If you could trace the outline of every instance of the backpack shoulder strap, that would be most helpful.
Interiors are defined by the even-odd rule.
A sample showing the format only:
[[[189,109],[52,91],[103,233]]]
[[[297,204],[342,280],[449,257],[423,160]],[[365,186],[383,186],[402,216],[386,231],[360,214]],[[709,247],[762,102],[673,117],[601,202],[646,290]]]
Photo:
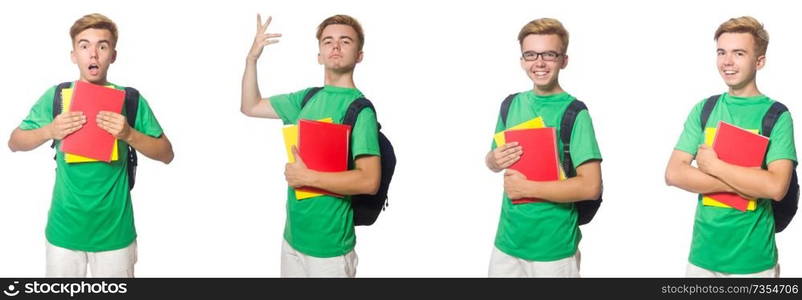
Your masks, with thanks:
[[[312,97],[321,90],[324,88],[322,87],[313,87],[305,94],[301,104],[301,108],[305,107],[305,106]]]
[[[363,109],[368,108],[372,109],[375,114],[375,109],[370,100],[363,97],[355,100],[350,104],[347,110],[343,119],[342,124],[346,124],[353,127],[357,120],[358,115]],[[379,124],[379,129],[381,127]]]
[[[53,99],[52,112],[52,116],[54,120],[62,111],[62,106],[63,101],[62,96],[62,90],[70,88],[73,82],[63,82],[58,84],[55,91]],[[56,142],[54,139],[51,143],[51,148],[55,148]]]
[[[778,101],[775,101],[766,113],[762,121],[762,134],[767,137],[770,137],[772,130],[779,118],[783,113],[788,111],[787,107],[783,104]]]
[[[583,110],[587,110],[586,105],[581,101],[575,98],[564,111],[560,126],[560,139],[563,145],[563,167],[567,177],[572,177],[576,176],[575,171],[570,153],[571,136],[574,124],[579,113]]]
[[[138,107],[140,95],[138,91],[134,88],[130,87],[125,87],[125,99],[124,104],[126,112],[126,116],[127,122],[131,128],[135,128],[137,112],[138,112]]]
[[[514,93],[509,95],[505,98],[501,104],[500,111],[500,115],[502,120],[502,124],[506,127],[507,123],[507,119],[511,104],[514,99],[517,95],[519,93]]]
[[[702,132],[705,130],[708,119],[717,103],[718,99],[720,98],[721,94],[717,94],[709,97],[705,102],[705,103],[700,114],[700,124]]]

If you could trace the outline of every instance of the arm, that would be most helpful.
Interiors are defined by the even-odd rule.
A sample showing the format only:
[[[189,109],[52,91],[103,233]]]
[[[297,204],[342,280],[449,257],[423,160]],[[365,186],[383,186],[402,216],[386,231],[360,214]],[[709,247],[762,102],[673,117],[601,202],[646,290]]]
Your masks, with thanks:
[[[793,161],[786,159],[775,160],[768,165],[768,170],[764,170],[759,168],[750,168],[729,164],[719,159],[713,149],[707,146],[701,146],[697,155],[697,161],[700,170],[723,181],[737,190],[741,191],[745,194],[753,196],[752,198],[768,198],[777,201],[782,200],[786,193],[789,185],[793,169]]]
[[[508,167],[520,159],[522,152],[522,147],[518,145],[518,142],[510,142],[487,153],[485,162],[487,167],[492,171],[496,173]]]
[[[47,141],[53,139],[60,140],[81,128],[85,124],[86,119],[82,112],[69,112],[58,115],[50,124],[36,129],[24,130],[17,128],[11,134],[8,145],[12,152],[21,151],[28,151],[33,150]]]
[[[246,59],[246,65],[242,81],[241,102],[241,111],[245,116],[276,119],[279,117],[272,107],[269,99],[262,99],[259,89],[257,78],[257,62],[265,46],[271,44],[279,42],[272,38],[280,37],[282,34],[271,34],[265,32],[273,17],[269,17],[266,23],[262,24],[260,14],[257,17],[257,33],[250,51]]]
[[[302,187],[311,187],[323,189],[335,193],[345,195],[370,194],[372,195],[377,193],[379,188],[381,176],[380,156],[364,156],[358,157],[355,161],[355,169],[342,172],[319,172],[307,168],[297,151],[297,148],[293,147],[293,151],[296,161],[293,163],[288,163],[285,168],[285,177],[289,185],[295,188]]]
[[[701,170],[690,165],[693,158],[692,154],[679,150],[674,150],[670,158],[665,175],[666,184],[670,186],[675,186],[692,193],[699,193],[704,194],[722,192],[737,192],[730,186],[718,179],[701,171]]]
[[[552,202],[563,203],[597,199],[600,195],[602,189],[601,176],[600,161],[594,160],[582,164],[577,169],[577,176],[559,181],[551,181],[543,182],[527,180],[523,174],[515,170],[509,169],[505,172],[504,183],[505,191],[510,199],[531,198],[535,198],[547,200]]]
[[[173,160],[174,156],[173,150],[170,142],[164,134],[159,138],[155,138],[144,134],[129,126],[125,116],[112,112],[103,111],[98,114],[96,122],[98,126],[111,134],[116,138],[124,141],[143,154],[147,157],[168,164]]]

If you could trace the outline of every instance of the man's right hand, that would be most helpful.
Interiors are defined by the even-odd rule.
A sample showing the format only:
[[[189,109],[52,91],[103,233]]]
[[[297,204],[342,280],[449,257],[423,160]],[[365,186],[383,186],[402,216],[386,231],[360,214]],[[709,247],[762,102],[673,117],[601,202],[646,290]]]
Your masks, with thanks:
[[[504,145],[493,150],[488,156],[487,162],[489,168],[495,172],[498,172],[509,167],[509,166],[518,161],[523,153],[523,150],[521,146],[519,146],[518,142],[512,142]]]
[[[86,116],[81,112],[65,112],[58,115],[48,126],[49,137],[57,140],[61,140],[68,135],[80,129],[86,122]]]
[[[273,18],[269,16],[263,25],[260,14],[257,14],[257,31],[252,47],[249,52],[248,57],[248,61],[254,62],[258,60],[263,50],[266,45],[273,44],[279,42],[279,40],[274,38],[281,37],[281,34],[275,34],[267,33],[267,29]]]

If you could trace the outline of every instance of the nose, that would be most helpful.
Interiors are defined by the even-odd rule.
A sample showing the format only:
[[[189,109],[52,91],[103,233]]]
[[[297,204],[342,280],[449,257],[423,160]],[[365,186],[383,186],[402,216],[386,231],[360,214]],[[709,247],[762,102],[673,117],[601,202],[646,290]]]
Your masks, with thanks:
[[[98,47],[90,47],[90,58],[98,58],[98,54],[99,52],[97,48]]]

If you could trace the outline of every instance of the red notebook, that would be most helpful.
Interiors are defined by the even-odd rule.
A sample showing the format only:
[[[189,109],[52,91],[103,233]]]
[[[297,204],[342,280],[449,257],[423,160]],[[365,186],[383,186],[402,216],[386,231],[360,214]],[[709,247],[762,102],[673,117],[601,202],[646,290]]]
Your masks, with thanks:
[[[80,81],[76,81],[73,88],[73,94],[69,110],[72,112],[78,111],[82,112],[86,117],[86,122],[83,127],[64,138],[61,145],[61,151],[95,159],[101,161],[110,162],[115,139],[111,134],[97,126],[96,117],[100,111],[107,111],[121,113],[125,95],[124,91]]]
[[[348,167],[349,143],[351,126],[347,125],[307,120],[299,120],[298,145],[301,158],[309,169],[322,172],[340,172],[347,171]],[[320,193],[338,197],[343,197],[341,195],[315,188],[306,187],[296,189],[303,191]]]
[[[557,155],[556,134],[555,128],[551,127],[544,128],[516,130],[505,131],[505,138],[506,142],[518,142],[523,150],[523,154],[520,159],[508,168],[521,172],[526,176],[527,180],[536,181],[555,181],[559,180],[559,159]],[[513,204],[517,204],[537,202],[545,202],[542,199],[530,198],[512,200]]]
[[[731,164],[746,167],[761,167],[768,147],[769,138],[763,136],[732,125],[720,120],[713,143],[713,148],[721,160]],[[750,200],[741,197],[734,193],[714,193],[706,195],[741,211],[746,211]]]

